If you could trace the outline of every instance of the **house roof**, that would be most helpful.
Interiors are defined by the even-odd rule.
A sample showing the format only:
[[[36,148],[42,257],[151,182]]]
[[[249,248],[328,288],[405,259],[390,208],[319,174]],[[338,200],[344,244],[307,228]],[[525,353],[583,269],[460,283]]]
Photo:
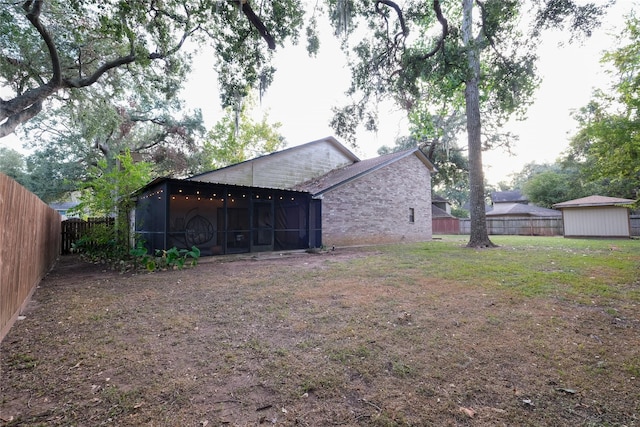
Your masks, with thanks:
[[[512,191],[492,192],[491,197],[493,203],[519,203],[528,202],[528,199],[522,194],[520,190],[516,190]]]
[[[328,143],[333,146],[339,151],[345,155],[345,157],[354,162],[358,162],[361,160],[331,135],[317,140],[287,148],[261,156],[241,162],[226,166],[226,167],[204,172],[187,178],[189,180],[198,180],[198,178],[216,171],[221,171],[227,169],[234,168],[247,163],[252,163],[264,161],[268,159],[269,160],[290,154],[292,151],[296,151],[311,145],[317,145],[325,143]]]
[[[447,199],[440,195],[436,194],[432,194],[432,203],[435,202],[449,203]]]
[[[554,204],[553,207],[558,209],[567,208],[589,207],[606,206],[632,204],[636,201],[630,199],[610,197],[597,195],[593,195],[587,197],[571,200],[560,203]]]
[[[494,206],[492,210],[486,213],[486,217],[497,216],[523,216],[546,217],[558,217],[562,215],[556,210],[539,207],[537,206],[519,203],[515,203],[507,204],[499,203]]]
[[[420,149],[416,147],[411,149],[356,162],[350,165],[341,168],[335,169],[321,176],[292,187],[295,190],[308,192],[315,196],[318,196],[337,187],[345,184],[364,175],[384,167],[399,160],[415,154],[427,167],[433,173],[436,169]]]
[[[432,212],[432,218],[455,218],[454,216],[448,213],[444,210],[435,205],[432,204],[431,208]]]
[[[49,203],[49,207],[56,210],[65,210],[70,209],[78,205],[80,203],[78,202],[67,201],[65,202],[57,202]]]
[[[166,177],[157,177],[139,189],[133,192],[130,196],[132,197],[136,197],[149,190],[159,185],[166,183],[180,185],[190,185],[200,187],[225,187],[231,190],[246,190],[251,188],[253,189],[272,190],[293,193],[305,193],[307,192],[293,189],[274,189],[266,187],[247,186],[222,183],[215,183],[200,181],[195,181]]]

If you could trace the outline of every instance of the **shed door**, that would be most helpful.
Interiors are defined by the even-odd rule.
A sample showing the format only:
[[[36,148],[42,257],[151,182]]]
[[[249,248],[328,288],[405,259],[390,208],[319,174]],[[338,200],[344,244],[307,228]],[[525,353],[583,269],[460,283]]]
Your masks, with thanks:
[[[266,251],[273,251],[274,248],[273,201],[254,201],[253,204],[252,214],[253,218],[252,223],[252,234],[251,251],[253,252]]]

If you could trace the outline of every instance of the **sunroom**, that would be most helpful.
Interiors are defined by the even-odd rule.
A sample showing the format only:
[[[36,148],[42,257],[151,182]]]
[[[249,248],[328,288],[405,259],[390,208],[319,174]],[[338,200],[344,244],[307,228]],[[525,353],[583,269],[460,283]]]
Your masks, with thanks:
[[[150,253],[175,247],[179,249],[189,249],[196,245],[203,256],[268,251],[291,250],[321,247],[321,201],[314,199],[306,192],[220,184],[164,178],[158,178],[136,192],[135,227],[136,237],[142,240]]]

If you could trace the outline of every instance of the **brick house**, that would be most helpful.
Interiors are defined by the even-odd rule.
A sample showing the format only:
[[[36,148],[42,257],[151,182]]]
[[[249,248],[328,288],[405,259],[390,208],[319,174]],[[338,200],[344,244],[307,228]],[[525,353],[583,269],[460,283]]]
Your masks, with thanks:
[[[181,180],[156,180],[137,192],[139,202],[136,211],[136,230],[145,240],[156,239],[149,249],[185,246],[196,241],[205,255],[266,250],[305,249],[310,247],[422,241],[430,240],[432,236],[431,213],[431,177],[434,167],[419,149],[413,149],[361,161],[332,136]],[[160,221],[153,216],[165,211]]]

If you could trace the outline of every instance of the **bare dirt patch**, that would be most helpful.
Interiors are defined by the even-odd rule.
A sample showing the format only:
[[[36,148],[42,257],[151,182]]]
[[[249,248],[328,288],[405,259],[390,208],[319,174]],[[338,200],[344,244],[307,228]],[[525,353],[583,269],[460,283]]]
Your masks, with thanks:
[[[121,274],[65,256],[39,287],[26,313],[1,344],[0,423],[7,426],[78,425],[218,426],[281,425],[442,425],[534,425],[637,425],[640,408],[638,339],[640,331],[637,315],[626,306],[615,307],[579,304],[560,298],[520,296],[507,292],[430,277],[427,271],[409,266],[371,269],[384,263],[402,263],[373,249],[347,249],[320,254],[293,253],[203,260],[198,268],[149,274]]]

